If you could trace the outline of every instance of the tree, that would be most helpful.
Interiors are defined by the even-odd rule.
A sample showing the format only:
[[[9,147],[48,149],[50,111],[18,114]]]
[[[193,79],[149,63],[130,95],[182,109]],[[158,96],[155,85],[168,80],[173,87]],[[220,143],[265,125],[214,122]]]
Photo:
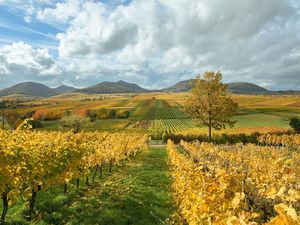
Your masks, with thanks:
[[[300,133],[300,119],[298,117],[294,117],[290,119],[289,124],[293,129],[296,133]]]
[[[197,75],[193,83],[193,87],[190,93],[187,97],[184,102],[184,111],[188,114],[194,118],[198,119],[200,126],[207,126],[208,128],[209,141],[211,141],[212,133],[212,128],[218,130],[224,128],[228,125],[232,127],[236,121],[231,120],[231,117],[237,113],[238,108],[238,104],[233,101],[228,94],[227,85],[222,83],[222,74],[219,72],[205,72],[202,79],[200,75]]]
[[[68,116],[63,117],[60,122],[61,126],[65,128],[73,130],[74,133],[78,133],[79,132],[81,128],[84,123],[88,123],[90,121],[88,117],[84,117],[74,113]]]
[[[108,109],[107,112],[107,116],[108,118],[112,118],[112,119],[116,117],[116,113],[117,113],[115,109]]]

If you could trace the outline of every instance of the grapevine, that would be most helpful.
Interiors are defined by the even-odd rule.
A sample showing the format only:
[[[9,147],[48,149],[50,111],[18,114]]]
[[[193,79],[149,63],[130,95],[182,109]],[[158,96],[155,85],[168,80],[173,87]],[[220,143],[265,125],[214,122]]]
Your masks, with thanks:
[[[172,169],[172,176],[174,180],[173,186],[174,197],[179,209],[179,218],[183,218],[182,223],[195,224],[300,224],[299,212],[300,208],[300,187],[299,180],[300,166],[299,162],[300,156],[299,152],[286,149],[279,149],[272,147],[264,147],[252,145],[218,146],[205,143],[200,144],[196,143],[193,144],[181,141],[181,145],[185,154],[180,153],[170,140],[167,146],[170,164]]]

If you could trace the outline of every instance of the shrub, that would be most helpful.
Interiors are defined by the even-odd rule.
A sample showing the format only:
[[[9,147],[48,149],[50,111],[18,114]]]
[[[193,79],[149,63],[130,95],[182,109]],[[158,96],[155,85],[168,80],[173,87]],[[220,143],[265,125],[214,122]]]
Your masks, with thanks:
[[[107,119],[107,113],[105,108],[103,108],[99,109],[96,113],[97,113],[97,118],[100,119]]]
[[[77,114],[77,115],[85,117],[90,116],[91,111],[88,109],[79,109],[74,112]]]
[[[40,109],[36,110],[32,117],[35,120],[48,120],[48,121],[60,119],[62,117],[63,113],[62,111],[53,111],[46,109]]]
[[[30,119],[29,124],[31,124],[33,129],[38,128],[42,128],[43,127],[41,122],[38,120],[33,120],[35,119],[31,120]]]
[[[102,108],[95,112],[97,114],[97,118],[100,119],[109,119],[116,118],[116,110],[114,109],[108,109]]]
[[[69,130],[73,130],[74,133],[78,133],[80,130],[83,124],[88,122],[90,121],[88,117],[84,117],[79,115],[75,113],[72,114],[67,116],[65,116],[61,119],[60,124],[63,128],[65,128]]]
[[[116,114],[116,117],[119,118],[128,118],[130,113],[129,112],[128,110],[118,110]]]
[[[94,122],[97,118],[97,113],[92,111],[91,111],[89,115],[91,121]]]
[[[300,133],[300,119],[298,117],[294,117],[290,119],[289,124],[293,129],[296,133]]]
[[[249,135],[243,134],[245,133],[235,134],[226,134],[224,133],[220,135],[213,135],[213,143],[216,144],[232,144],[241,143],[245,144],[248,143],[252,143],[257,144],[258,142],[259,133],[256,132]],[[187,135],[177,134],[166,134],[162,135],[162,140],[165,144],[169,138],[171,140],[176,144],[180,143],[180,140],[183,140],[189,142],[197,141],[202,142],[209,142],[209,137],[206,135],[195,135],[191,134]]]
[[[108,109],[106,110],[107,114],[107,118],[115,118],[116,116],[116,110],[114,109]]]

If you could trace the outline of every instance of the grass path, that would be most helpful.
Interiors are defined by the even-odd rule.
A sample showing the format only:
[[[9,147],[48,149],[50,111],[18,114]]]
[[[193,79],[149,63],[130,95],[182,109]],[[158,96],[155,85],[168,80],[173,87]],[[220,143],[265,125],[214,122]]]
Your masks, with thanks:
[[[142,152],[124,165],[113,168],[113,173],[99,180],[90,187],[81,188],[79,192],[72,187],[67,195],[62,194],[62,187],[56,187],[39,193],[37,204],[38,211],[43,213],[37,215],[36,220],[29,224],[60,224],[77,225],[81,224],[88,225],[154,225],[165,224],[166,219],[170,217],[173,212],[172,201],[170,189],[171,181],[167,175],[168,171],[168,166],[166,162],[167,154],[164,146],[151,147],[149,151]],[[9,216],[12,223],[7,224],[25,224],[25,220],[18,220],[20,217],[20,209],[16,205],[14,212]]]

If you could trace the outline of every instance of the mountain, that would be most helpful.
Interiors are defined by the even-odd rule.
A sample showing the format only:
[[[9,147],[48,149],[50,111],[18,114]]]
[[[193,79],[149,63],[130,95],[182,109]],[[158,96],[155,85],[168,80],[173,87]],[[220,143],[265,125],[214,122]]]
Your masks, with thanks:
[[[147,91],[149,90],[142,88],[136,84],[130,83],[125,82],[120,80],[121,81],[113,82],[104,82],[85,88],[76,90],[76,92],[81,92],[91,94],[95,94],[114,93],[134,93],[149,92]]]
[[[6,88],[0,91],[0,96],[14,95],[17,94],[28,96],[37,97],[50,97],[58,94],[57,92],[45,85],[40,83],[30,82],[22,82],[24,83],[20,83],[8,88]]]
[[[62,94],[63,93],[68,93],[73,92],[78,89],[75,88],[70,86],[63,85],[61,85],[55,88],[53,88],[51,89],[58,93]]]
[[[181,81],[172,86],[169,87],[161,90],[161,91],[166,92],[184,92],[190,90],[192,86],[192,83],[194,79],[191,79],[187,80]]]
[[[182,92],[189,91],[192,86],[193,78],[188,80],[181,81],[176,84],[167,88],[159,90],[148,90],[141,87],[136,84],[123,81],[111,82],[104,82],[85,88],[81,89],[77,89],[73,87],[62,85],[58,87],[52,89],[45,85],[40,83],[30,82],[26,82],[17,84],[11,87],[0,90],[0,96],[14,95],[18,95],[26,97],[50,97],[64,93],[72,93],[77,92],[90,94],[129,93],[160,92],[158,91],[167,92]],[[233,83],[228,83],[228,90],[233,93],[242,94],[300,94],[300,91],[287,90],[277,91],[270,91],[262,87],[252,83],[244,82],[235,82]]]
[[[266,89],[252,83],[244,82],[235,82],[233,83],[228,83],[228,90],[233,93],[246,94],[263,94],[272,93],[272,92]],[[192,86],[193,79],[188,79],[190,80],[181,81],[174,85],[164,89],[162,89],[162,91],[167,92],[182,92],[190,90]]]
[[[228,90],[233,93],[251,94],[265,94],[270,93],[272,92],[262,87],[252,83],[244,82],[235,82],[233,83],[228,83]]]

